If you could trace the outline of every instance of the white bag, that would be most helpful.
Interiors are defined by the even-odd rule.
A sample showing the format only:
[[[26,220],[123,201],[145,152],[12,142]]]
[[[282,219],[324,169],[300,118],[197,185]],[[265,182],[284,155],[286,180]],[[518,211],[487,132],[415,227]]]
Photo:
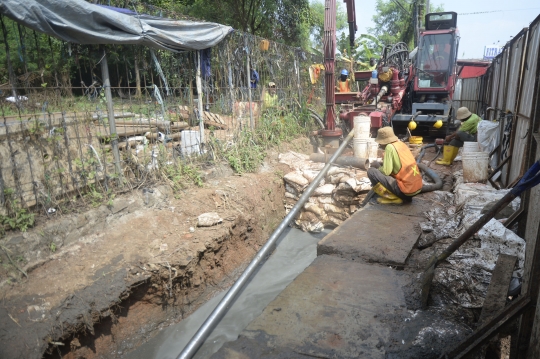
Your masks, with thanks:
[[[477,129],[477,140],[480,147],[483,152],[489,153],[494,150],[499,143],[499,122],[487,121],[488,120],[483,120],[479,122]],[[496,168],[498,164],[495,154],[490,160],[490,164],[492,168]]]

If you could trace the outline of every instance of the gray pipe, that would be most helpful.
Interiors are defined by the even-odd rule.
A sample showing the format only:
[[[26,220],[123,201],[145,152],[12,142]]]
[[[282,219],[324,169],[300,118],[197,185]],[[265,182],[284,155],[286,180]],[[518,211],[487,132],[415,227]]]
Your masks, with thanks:
[[[272,234],[266,243],[260,250],[242,274],[219,303],[179,355],[177,359],[191,359],[233,303],[237,295],[242,289],[262,261],[273,251],[276,242],[283,231],[299,212],[312,193],[326,175],[332,164],[344,150],[354,135],[352,130],[329,161],[302,195],[298,201]]]
[[[421,159],[422,159],[425,153],[425,149],[432,147],[435,147],[436,145],[434,142],[433,144],[429,144],[422,147],[419,154],[417,159],[416,161],[417,163],[421,163]]]
[[[370,163],[368,159],[366,159],[350,156],[341,156],[336,159],[334,163],[341,165],[354,167],[359,168],[366,170],[370,168]],[[327,163],[330,159],[330,155],[326,154],[314,153],[310,155],[310,160],[314,162]]]
[[[431,169],[425,165],[421,163],[417,164],[421,171],[423,172],[435,182],[436,183],[424,185],[423,186],[421,190],[421,193],[429,192],[441,189],[443,185],[442,181],[438,175]]]

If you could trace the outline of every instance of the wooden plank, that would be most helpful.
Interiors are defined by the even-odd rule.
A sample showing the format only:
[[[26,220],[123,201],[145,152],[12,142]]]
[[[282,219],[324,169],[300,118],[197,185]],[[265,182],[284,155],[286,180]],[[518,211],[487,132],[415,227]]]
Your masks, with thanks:
[[[518,257],[500,253],[492,275],[491,281],[489,285],[484,303],[478,323],[480,325],[486,321],[491,319],[495,314],[499,312],[505,307],[508,290],[512,275],[517,259]]]

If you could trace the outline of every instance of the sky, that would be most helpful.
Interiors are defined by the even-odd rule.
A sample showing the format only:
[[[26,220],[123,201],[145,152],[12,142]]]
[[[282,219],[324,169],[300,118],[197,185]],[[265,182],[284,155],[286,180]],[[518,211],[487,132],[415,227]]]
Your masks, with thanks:
[[[484,46],[494,45],[493,43],[503,45],[525,27],[529,25],[540,13],[540,0],[514,0],[510,1],[494,0],[449,0],[445,1],[431,0],[431,6],[443,4],[444,10],[458,13],[458,28],[461,36],[459,47],[459,58],[464,59],[483,58]],[[375,0],[355,0],[355,6],[358,29],[356,36],[367,32],[367,28],[374,26],[372,18],[375,13]],[[464,15],[459,15],[461,13],[486,12],[484,11],[499,11],[488,13]]]

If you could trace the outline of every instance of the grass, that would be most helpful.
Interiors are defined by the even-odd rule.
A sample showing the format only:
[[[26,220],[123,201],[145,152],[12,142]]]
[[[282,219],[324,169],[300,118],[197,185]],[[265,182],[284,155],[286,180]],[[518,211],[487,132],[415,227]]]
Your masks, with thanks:
[[[280,146],[284,142],[290,141],[302,135],[306,135],[310,126],[308,126],[310,119],[308,113],[290,114],[282,114],[281,111],[266,111],[260,118],[256,129],[254,132],[246,128],[241,131],[237,137],[234,145],[229,147],[221,152],[221,156],[226,159],[234,171],[240,174],[248,172],[256,172],[260,167],[266,155],[266,150]],[[220,153],[219,149],[214,148],[214,152]]]

